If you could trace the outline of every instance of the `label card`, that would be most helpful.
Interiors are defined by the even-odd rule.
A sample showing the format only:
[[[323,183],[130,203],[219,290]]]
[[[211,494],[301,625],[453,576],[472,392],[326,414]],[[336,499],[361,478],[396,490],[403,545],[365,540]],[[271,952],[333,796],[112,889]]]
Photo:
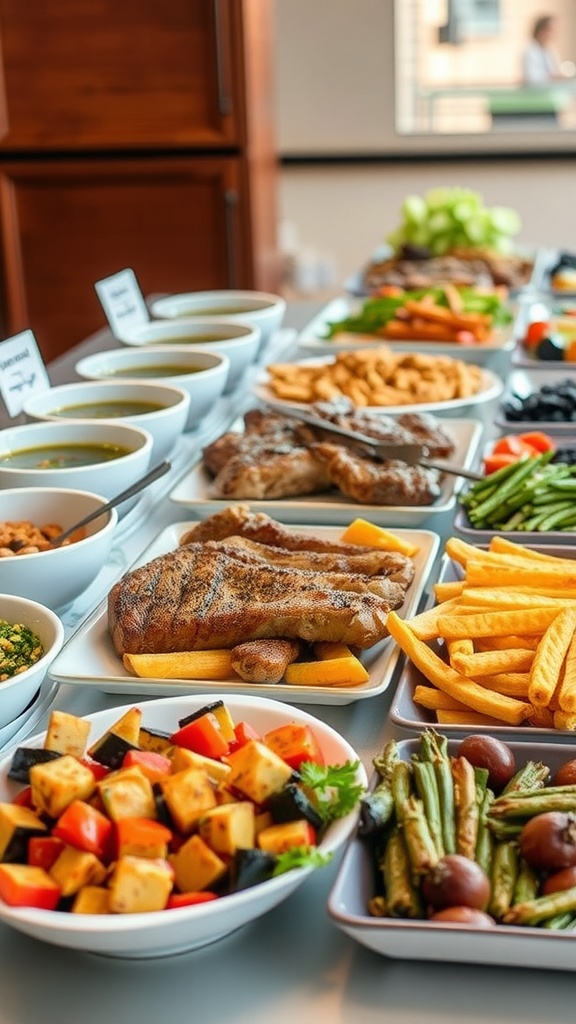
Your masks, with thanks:
[[[128,268],[109,277],[96,282],[94,286],[113,333],[120,338],[124,329],[144,323],[151,319],[143,296],[133,270]]]
[[[0,391],[10,417],[16,417],[22,410],[24,403],[31,394],[49,389],[51,385],[43,360],[32,330],[26,330],[0,343]]]

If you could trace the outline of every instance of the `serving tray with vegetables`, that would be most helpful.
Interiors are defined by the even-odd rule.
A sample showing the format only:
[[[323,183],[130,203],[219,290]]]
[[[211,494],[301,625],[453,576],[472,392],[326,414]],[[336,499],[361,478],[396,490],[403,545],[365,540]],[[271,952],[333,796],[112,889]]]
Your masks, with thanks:
[[[574,970],[576,888],[572,884],[576,848],[570,838],[576,805],[572,783],[558,785],[575,765],[572,745],[491,741],[484,736],[453,740],[429,730],[418,739],[391,741],[375,764],[380,768],[361,814],[359,831],[347,849],[329,898],[328,912],[336,925],[364,946],[389,957],[566,970]],[[407,842],[398,843],[397,821],[403,820]]]

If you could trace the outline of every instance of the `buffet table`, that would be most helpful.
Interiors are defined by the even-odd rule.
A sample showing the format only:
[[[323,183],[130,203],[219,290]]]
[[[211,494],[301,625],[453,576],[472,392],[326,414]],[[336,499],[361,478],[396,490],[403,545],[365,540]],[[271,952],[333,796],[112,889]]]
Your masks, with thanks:
[[[559,1024],[574,1020],[572,977],[568,972],[543,972],[527,961],[530,970],[386,959],[362,948],[337,929],[326,913],[326,901],[338,867],[338,861],[314,873],[292,897],[258,921],[211,946],[167,959],[132,961],[76,953],[34,941],[0,924],[0,1024],[77,1024],[100,1024],[104,1021],[147,1024],[171,1017],[218,1023],[283,1024],[402,1024],[440,1021],[444,1024],[530,1024],[536,1022]],[[105,595],[113,578],[117,578],[166,525],[190,518],[166,497],[204,442],[221,432],[251,401],[245,392],[221,403],[195,436],[188,435],[175,455],[170,475],[156,483],[122,523],[112,555],[95,584],[63,617],[69,636]],[[305,706],[346,736],[369,770],[372,756],[381,749],[385,735],[392,734],[386,718],[394,683],[380,696],[346,705]],[[80,715],[128,703],[125,695],[103,693],[96,689],[63,685],[48,697],[54,705]],[[74,362],[87,352],[118,345],[108,331],[100,331],[48,367],[53,385],[75,379]],[[305,302],[288,308],[286,328],[301,328],[318,308]],[[275,341],[274,358],[294,351],[295,331],[284,330]],[[33,728],[34,733],[43,728],[46,715]],[[442,540],[450,529],[449,523],[442,526]]]

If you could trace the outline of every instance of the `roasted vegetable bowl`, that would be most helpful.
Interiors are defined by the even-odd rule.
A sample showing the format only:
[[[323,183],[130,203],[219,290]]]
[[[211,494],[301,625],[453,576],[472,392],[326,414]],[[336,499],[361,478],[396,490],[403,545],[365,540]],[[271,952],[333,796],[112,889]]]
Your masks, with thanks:
[[[297,888],[314,868],[326,864],[354,829],[359,799],[366,787],[366,773],[352,747],[331,728],[303,711],[263,697],[225,697],[213,694],[152,700],[143,706],[116,707],[84,719],[53,709],[46,731],[11,751],[0,765],[0,919],[18,930],[55,945],[126,958],[154,957],[194,949],[221,938],[271,909]]]

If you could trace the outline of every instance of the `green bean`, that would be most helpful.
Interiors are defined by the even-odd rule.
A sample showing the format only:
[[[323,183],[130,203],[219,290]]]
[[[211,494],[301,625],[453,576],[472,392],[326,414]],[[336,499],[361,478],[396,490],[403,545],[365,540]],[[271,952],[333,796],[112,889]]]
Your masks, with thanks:
[[[488,912],[497,920],[502,919],[511,906],[517,881],[519,856],[516,841],[497,842],[493,851],[491,877],[491,894],[488,906]]]
[[[386,846],[384,855],[379,865],[383,875],[385,888],[385,901],[387,912],[390,916],[416,918],[422,916],[422,908],[418,891],[413,883],[411,866],[403,836],[397,827],[391,834]]]
[[[538,873],[521,856],[519,859],[517,873],[512,902],[514,904],[526,902],[537,897],[539,892],[540,884]]]
[[[422,801],[411,795],[405,802],[400,822],[413,876],[417,877],[426,873],[438,863],[439,857],[432,837]]]
[[[513,470],[492,495],[474,509],[474,518],[482,518],[492,513],[506,500],[515,493],[520,484],[528,478],[538,465],[542,464],[546,456],[551,457],[553,453],[545,453],[541,456],[520,460],[514,465]]]
[[[502,921],[507,924],[533,925],[538,924],[561,913],[576,911],[576,887],[570,888],[514,905],[506,912]]]
[[[443,839],[442,821],[438,788],[433,764],[428,761],[415,761],[413,767],[416,789],[423,804],[431,836],[439,858],[443,857],[445,853]]]

